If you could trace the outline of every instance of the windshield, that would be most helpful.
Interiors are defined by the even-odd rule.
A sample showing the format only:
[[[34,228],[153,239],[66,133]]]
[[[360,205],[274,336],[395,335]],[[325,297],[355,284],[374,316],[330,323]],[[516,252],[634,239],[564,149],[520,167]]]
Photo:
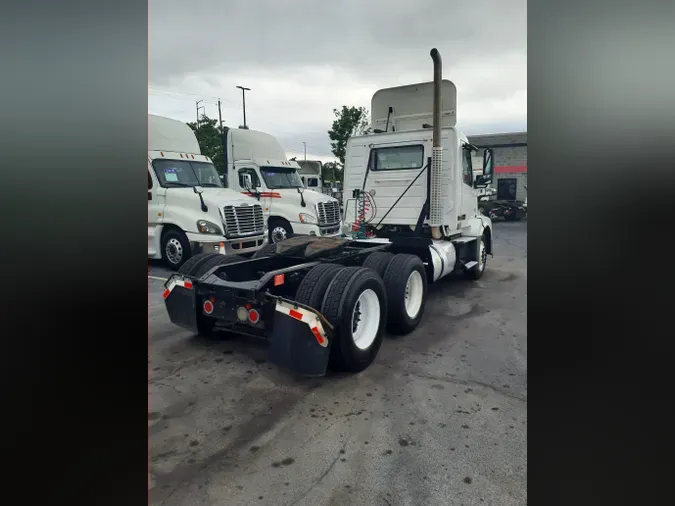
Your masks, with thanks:
[[[261,172],[267,187],[271,189],[290,188],[303,188],[304,186],[296,168],[272,167],[266,166],[261,168]]]
[[[197,186],[222,188],[223,184],[213,164],[204,162],[158,159],[153,161],[153,168],[162,187],[192,187]]]

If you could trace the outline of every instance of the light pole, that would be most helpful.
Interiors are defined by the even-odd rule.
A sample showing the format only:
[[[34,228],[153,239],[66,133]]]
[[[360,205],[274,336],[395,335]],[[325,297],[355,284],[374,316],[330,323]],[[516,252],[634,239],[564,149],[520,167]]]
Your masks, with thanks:
[[[307,153],[306,146],[306,142],[303,141],[304,151],[304,161],[308,160],[307,159]]]
[[[250,88],[248,88],[241,86],[235,86],[238,88],[242,90],[243,110],[244,127],[246,127],[246,117],[245,98],[245,93],[246,91],[250,91]]]

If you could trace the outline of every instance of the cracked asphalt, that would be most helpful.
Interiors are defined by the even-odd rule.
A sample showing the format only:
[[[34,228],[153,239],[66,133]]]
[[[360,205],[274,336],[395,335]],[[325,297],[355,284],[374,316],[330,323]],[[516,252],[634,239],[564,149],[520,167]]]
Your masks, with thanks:
[[[477,505],[521,506],[527,503],[527,223],[495,222],[495,252],[481,281],[445,279],[431,287],[423,323],[414,333],[401,337],[387,337],[374,364],[360,375],[297,379],[266,363],[266,343],[247,338],[198,338],[170,323],[161,298],[164,268],[152,266],[149,273],[149,441],[150,453],[149,502],[153,505],[271,505],[280,506],[359,505],[420,506]]]

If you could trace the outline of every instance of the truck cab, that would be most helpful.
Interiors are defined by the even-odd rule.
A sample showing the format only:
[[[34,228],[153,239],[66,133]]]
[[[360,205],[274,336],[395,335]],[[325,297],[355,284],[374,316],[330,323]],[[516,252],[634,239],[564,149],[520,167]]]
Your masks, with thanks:
[[[308,190],[315,191],[319,193],[323,193],[323,183],[321,175],[322,173],[322,162],[317,160],[304,160],[300,161],[297,161],[300,167],[299,174],[303,183]]]
[[[491,184],[493,168],[492,149],[484,150],[480,171],[474,170],[474,161],[478,150],[456,126],[457,92],[454,83],[441,77],[439,52],[432,50],[435,67],[434,81],[377,90],[371,101],[372,124],[368,133],[350,138],[347,142],[344,175],[345,208],[343,232],[359,238],[382,239],[409,244],[425,244],[430,241],[431,249],[438,253],[439,260],[433,254],[428,260],[443,266],[439,272],[458,269],[470,272],[476,277],[481,276],[486,263],[486,255],[492,253],[492,222],[478,211],[478,195]]]
[[[254,199],[240,193],[225,188],[211,159],[201,154],[200,148],[194,133],[185,123],[164,117],[149,115],[148,186],[148,257],[152,259],[162,259],[169,268],[178,269],[193,255],[198,253],[215,252],[225,255],[239,253],[255,252],[267,243],[266,216],[262,205]]]
[[[242,128],[226,129],[224,133],[226,137],[226,158],[228,162],[227,178],[229,188],[253,198],[262,205],[265,212],[269,215],[268,228],[269,242],[276,243],[282,241],[293,235],[334,236],[341,234],[341,217],[339,204],[336,199],[307,189],[299,174],[300,166],[297,162],[288,160],[283,149],[275,137],[265,133]]]

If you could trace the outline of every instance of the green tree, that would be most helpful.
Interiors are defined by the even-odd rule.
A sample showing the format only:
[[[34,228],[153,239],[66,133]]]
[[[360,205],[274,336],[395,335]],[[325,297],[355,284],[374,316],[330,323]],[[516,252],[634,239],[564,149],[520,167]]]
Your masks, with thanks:
[[[328,162],[322,165],[322,177],[323,181],[342,181],[342,170],[336,162]]]
[[[334,109],[333,111],[336,117],[332,125],[332,129],[327,132],[331,141],[331,149],[333,154],[344,168],[347,140],[353,135],[362,134],[367,130],[369,121],[367,109],[363,107],[345,106],[343,105],[341,109]]]
[[[197,129],[197,122],[190,122],[186,124],[195,132],[202,154],[209,157],[213,162],[217,170],[220,174],[224,174],[226,168],[223,153],[222,139],[221,135],[220,128],[216,126],[219,120],[211,119],[205,115],[202,115]]]

